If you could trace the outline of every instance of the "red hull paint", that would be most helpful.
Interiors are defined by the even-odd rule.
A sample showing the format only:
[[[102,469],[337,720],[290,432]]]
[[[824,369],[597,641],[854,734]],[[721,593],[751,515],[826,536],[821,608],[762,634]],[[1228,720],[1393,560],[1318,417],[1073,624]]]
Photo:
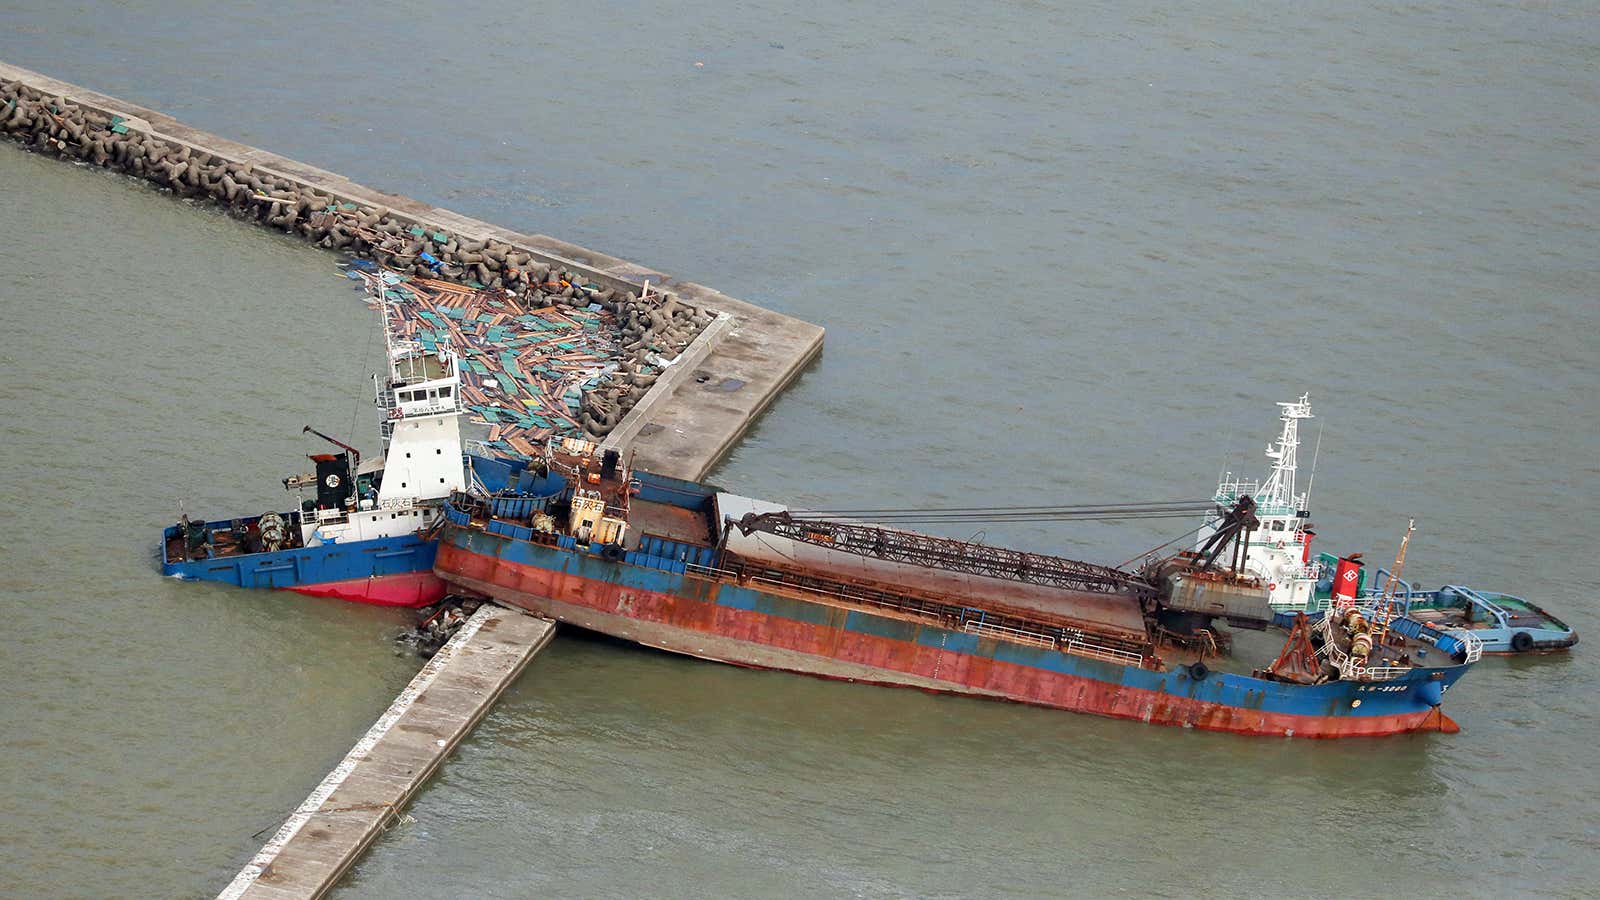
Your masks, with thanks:
[[[1240,727],[1217,727],[1181,719],[1157,718],[1069,706],[1057,706],[1006,696],[985,696],[1030,705],[1037,705],[1116,718],[1135,719],[1152,724],[1171,725],[1249,735],[1310,737],[1324,739],[1347,737],[1373,737],[1404,733],[1422,732],[1459,733],[1460,725],[1437,709],[1415,716],[1371,717],[1365,720],[1377,728],[1328,729],[1327,724],[1340,724],[1343,720],[1261,713],[1267,726],[1264,730]],[[906,687],[903,683],[834,675],[795,669],[776,669],[782,671],[826,679],[894,687]],[[926,693],[972,696],[977,692],[968,690],[922,687]],[[716,660],[748,668],[772,668],[724,660]],[[1233,709],[1210,704],[1217,709]]]
[[[1312,737],[1376,736],[1415,731],[1457,732],[1460,726],[1438,710],[1391,716],[1301,716],[1237,707],[1151,691],[844,629],[845,609],[825,623],[815,624],[715,604],[715,583],[706,580],[702,599],[645,591],[473,553],[445,541],[439,547],[435,570],[455,584],[544,615],[657,648],[736,665],[890,686],[914,687],[933,692],[972,695],[1145,722],[1243,734]]]
[[[431,572],[412,572],[306,585],[299,585],[287,589],[298,593],[383,606],[415,608],[436,603],[446,595],[448,587],[440,578]]]

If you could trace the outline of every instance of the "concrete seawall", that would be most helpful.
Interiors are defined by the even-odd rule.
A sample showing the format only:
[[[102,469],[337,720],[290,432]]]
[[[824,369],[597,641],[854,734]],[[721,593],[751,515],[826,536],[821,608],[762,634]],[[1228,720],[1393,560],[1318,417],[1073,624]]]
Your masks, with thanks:
[[[586,431],[615,445],[632,445],[636,467],[678,477],[699,479],[820,350],[823,329],[636,264],[545,236],[515,232],[407,197],[377,191],[330,172],[195,129],[161,113],[0,62],[0,130],[31,149],[135,175],[180,195],[208,199],[237,216],[403,271],[505,288],[537,303],[577,305],[598,304],[618,314],[628,366],[646,365],[648,360],[673,359],[647,392],[630,396],[625,378],[585,393],[581,414]]]
[[[414,678],[376,722],[220,894],[220,898],[303,898],[324,896],[380,834],[402,815],[402,809],[556,632],[556,623],[485,603]]]

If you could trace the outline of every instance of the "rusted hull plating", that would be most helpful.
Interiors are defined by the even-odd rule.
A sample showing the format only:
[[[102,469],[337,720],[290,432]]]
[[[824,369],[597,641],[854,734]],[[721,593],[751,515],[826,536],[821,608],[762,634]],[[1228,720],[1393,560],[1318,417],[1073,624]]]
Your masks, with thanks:
[[[1198,681],[1183,670],[1160,672],[945,629],[936,625],[772,594],[707,577],[659,572],[451,525],[441,540],[435,570],[446,582],[546,616],[656,648],[737,665],[795,672],[823,677],[999,699],[1118,718],[1242,734],[1317,737],[1374,736],[1416,731],[1457,732],[1458,726],[1411,684],[1292,686],[1216,672]],[[1448,684],[1433,687],[1435,698]]]

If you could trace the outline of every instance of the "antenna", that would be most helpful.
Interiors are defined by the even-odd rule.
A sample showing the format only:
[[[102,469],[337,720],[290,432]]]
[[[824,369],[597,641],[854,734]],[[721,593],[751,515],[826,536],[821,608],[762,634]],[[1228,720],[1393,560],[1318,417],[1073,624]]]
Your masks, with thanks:
[[[1308,394],[1302,394],[1297,401],[1278,403],[1283,429],[1276,443],[1268,446],[1265,455],[1274,463],[1270,478],[1257,490],[1256,498],[1259,503],[1272,507],[1290,507],[1297,510],[1299,499],[1295,494],[1296,450],[1299,445],[1298,424],[1300,419],[1312,418]]]
[[[364,367],[370,357],[373,332],[367,329],[365,345],[359,361]],[[348,433],[355,435],[356,427],[359,420],[360,404],[359,395],[353,402],[351,426]],[[378,311],[383,325],[383,329],[387,335],[388,321],[387,308],[383,305],[381,292],[378,296],[379,307]],[[376,385],[376,376],[374,372],[374,380]]]
[[[1324,423],[1319,423],[1317,439],[1314,449],[1313,461],[1304,496],[1306,499],[1306,508],[1309,512],[1310,503],[1309,500],[1315,477],[1318,457],[1319,457]]]
[[[1228,448],[1231,443],[1232,435],[1232,428],[1231,425],[1225,436],[1222,446],[1223,446],[1222,459],[1219,467],[1218,484],[1221,484],[1228,474],[1227,468],[1228,464],[1229,452]]]

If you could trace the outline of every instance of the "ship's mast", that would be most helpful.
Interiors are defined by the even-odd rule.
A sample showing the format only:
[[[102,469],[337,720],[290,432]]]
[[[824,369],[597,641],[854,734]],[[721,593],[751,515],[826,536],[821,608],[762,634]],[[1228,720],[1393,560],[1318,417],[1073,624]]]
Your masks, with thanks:
[[[368,279],[369,289],[378,297],[383,324],[388,368],[387,379],[373,378],[377,403],[386,410],[381,433],[384,447],[385,467],[377,503],[382,508],[403,508],[419,502],[439,499],[465,487],[459,421],[462,408],[460,360],[454,351],[444,346],[431,350],[397,333],[388,314],[388,300],[383,297],[384,279]]]
[[[1312,418],[1308,392],[1294,402],[1279,402],[1283,429],[1276,446],[1268,446],[1265,453],[1273,463],[1272,474],[1255,495],[1258,506],[1273,510],[1284,508],[1296,512],[1304,510],[1306,495],[1295,495],[1298,439],[1298,421]]]
[[[1386,634],[1390,623],[1395,617],[1395,611],[1400,601],[1397,592],[1401,579],[1409,543],[1415,531],[1415,519],[1410,519],[1395,560],[1394,568],[1383,593],[1375,608],[1376,622],[1379,640]]]

